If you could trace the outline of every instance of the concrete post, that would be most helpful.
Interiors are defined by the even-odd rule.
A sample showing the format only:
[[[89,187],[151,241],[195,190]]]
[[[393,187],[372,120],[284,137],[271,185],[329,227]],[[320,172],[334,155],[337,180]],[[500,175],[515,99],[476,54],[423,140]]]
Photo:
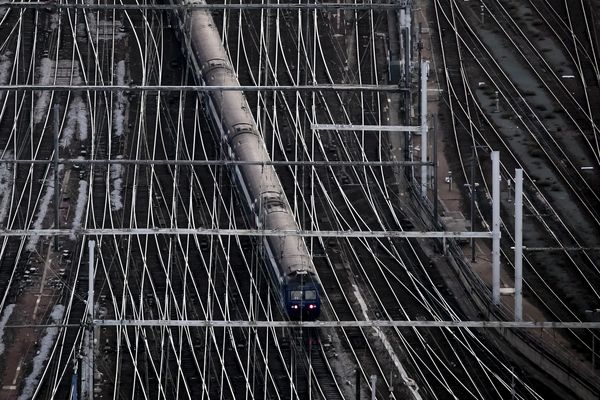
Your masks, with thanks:
[[[500,159],[498,150],[491,153],[492,165],[492,236],[492,301],[494,305],[500,305],[500,240],[501,236],[500,225]]]
[[[515,307],[514,311],[515,315],[515,321],[522,321],[522,263],[523,249],[522,245],[523,239],[523,173],[523,169],[515,169],[515,176],[515,249]]]

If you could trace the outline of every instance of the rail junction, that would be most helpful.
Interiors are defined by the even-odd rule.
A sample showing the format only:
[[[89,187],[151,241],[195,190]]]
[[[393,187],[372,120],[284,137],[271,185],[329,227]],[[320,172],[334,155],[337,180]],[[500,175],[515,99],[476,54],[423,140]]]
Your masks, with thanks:
[[[290,2],[146,1],[104,2],[60,0],[49,2],[4,2],[0,4],[0,399],[243,399],[599,399],[600,249],[600,149],[599,140],[600,48],[595,21],[600,18],[599,0],[562,1],[556,0],[394,0],[387,2]],[[300,298],[279,274],[291,266],[304,288]],[[320,308],[316,319],[290,314],[294,305]],[[215,33],[197,38],[198,21]]]

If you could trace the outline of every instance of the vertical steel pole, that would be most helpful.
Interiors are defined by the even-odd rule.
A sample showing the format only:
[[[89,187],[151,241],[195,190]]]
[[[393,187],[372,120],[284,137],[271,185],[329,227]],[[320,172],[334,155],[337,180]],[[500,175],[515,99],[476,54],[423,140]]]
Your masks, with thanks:
[[[421,64],[421,102],[420,106],[421,140],[421,162],[428,162],[428,145],[427,136],[428,132],[427,117],[427,80],[429,65],[429,61],[423,61]],[[428,166],[424,164],[421,167],[421,194],[423,198],[427,198],[428,170]]]
[[[593,330],[592,333],[592,368],[594,373],[596,369],[596,355],[595,334]],[[592,321],[594,322],[598,321],[598,317],[600,310],[600,309],[596,308],[593,312],[592,317]]]
[[[523,239],[523,169],[515,169],[515,176],[515,249],[515,307],[514,311],[515,315],[515,321],[522,321],[522,263],[523,249],[522,245]]]
[[[406,86],[407,88],[410,84],[411,52],[411,39],[410,30],[407,24],[402,29],[404,33],[404,58],[405,78]]]
[[[596,359],[595,354],[596,356],[595,349],[595,336],[593,332],[592,333],[592,368],[594,372],[596,368]]]
[[[88,241],[89,257],[89,266],[88,289],[88,313],[93,320],[94,316],[93,304],[94,300],[94,259],[95,241]]]
[[[55,214],[55,228],[60,230],[59,200],[60,201],[59,174],[58,168],[59,166],[58,162],[59,160],[59,142],[58,140],[60,127],[59,126],[59,105],[55,103],[54,108],[54,155],[53,159],[54,171],[54,192]],[[58,235],[54,235],[54,247],[55,251],[59,251],[59,239]]]
[[[516,392],[515,388],[516,384],[515,381],[514,366],[511,366],[511,399],[514,400],[516,397]]]
[[[593,330],[590,331],[590,332],[592,336],[591,350],[592,350],[591,358],[592,364],[592,369],[595,373],[596,367],[596,353],[595,334]],[[598,320],[598,315],[600,315],[600,311],[599,307],[594,309],[589,309],[585,310],[586,315],[589,315],[589,319],[593,322],[597,322]]]
[[[410,125],[411,96],[411,92],[409,89],[411,85],[410,62],[410,30],[405,26],[402,30],[404,41],[404,82],[405,86],[404,97],[404,125]],[[407,160],[411,159],[410,149],[411,139],[411,133],[406,131],[405,138],[405,159]],[[411,182],[415,179],[414,174],[414,167],[407,167],[407,171],[409,175],[409,180]]]
[[[493,206],[492,218],[492,301],[494,305],[500,305],[500,240],[501,236],[500,225],[500,159],[498,151],[493,151],[491,155],[492,163],[492,208]]]
[[[476,152],[475,145],[473,145],[472,150],[472,155],[470,169],[471,178],[470,187],[470,193],[471,197],[470,202],[470,212],[471,232],[475,231],[474,223],[475,225],[475,186],[474,182],[475,178],[475,162]],[[471,261],[473,264],[476,260],[475,242],[473,237],[470,239],[471,253]]]
[[[89,336],[89,363],[87,380],[88,386],[88,398],[89,400],[93,399],[94,379],[94,372],[95,368],[94,363],[94,328],[93,324],[94,316],[94,259],[95,241],[88,241],[89,256],[88,299],[88,314],[90,319]]]
[[[356,368],[356,400],[360,400],[360,392],[361,394],[360,385],[360,372],[359,368]]]
[[[485,23],[484,14],[484,7],[483,3],[480,7],[480,13],[481,23],[483,24]]]
[[[433,220],[434,230],[438,230],[438,170],[437,147],[437,143],[436,120],[432,117],[432,137],[433,147],[432,151],[433,163],[433,185],[432,189],[433,205],[433,210],[434,218]]]

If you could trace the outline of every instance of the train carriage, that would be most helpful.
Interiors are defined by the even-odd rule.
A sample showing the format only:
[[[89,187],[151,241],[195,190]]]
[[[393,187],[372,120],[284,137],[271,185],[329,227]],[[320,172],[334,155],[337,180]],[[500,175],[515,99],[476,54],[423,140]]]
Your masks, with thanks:
[[[280,290],[283,308],[291,319],[316,319],[320,314],[321,309],[319,280],[306,244],[300,236],[290,235],[288,236],[264,236],[263,242],[268,258],[265,263],[271,268],[270,275]],[[277,173],[272,165],[237,165],[232,168],[232,174],[245,204],[250,221],[253,221],[257,229],[276,230],[297,230],[298,228]],[[230,160],[269,162],[270,158],[264,142],[251,113],[245,96],[241,90],[209,91],[208,102],[208,109],[221,134],[221,141]],[[221,41],[220,35],[209,11],[198,9],[185,13],[178,13],[181,29],[190,33],[190,40],[184,39],[188,52],[192,54],[201,75],[200,79],[206,86],[239,86],[239,82]],[[182,0],[186,3],[205,3],[202,1]]]

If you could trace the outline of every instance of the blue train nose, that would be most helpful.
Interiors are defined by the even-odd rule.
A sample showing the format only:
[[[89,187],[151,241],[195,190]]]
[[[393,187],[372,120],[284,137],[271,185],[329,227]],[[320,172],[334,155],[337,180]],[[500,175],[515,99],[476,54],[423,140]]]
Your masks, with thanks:
[[[290,318],[294,320],[303,319],[315,319],[320,315],[319,305],[314,303],[307,303],[301,304],[299,303],[289,304],[288,313]]]

